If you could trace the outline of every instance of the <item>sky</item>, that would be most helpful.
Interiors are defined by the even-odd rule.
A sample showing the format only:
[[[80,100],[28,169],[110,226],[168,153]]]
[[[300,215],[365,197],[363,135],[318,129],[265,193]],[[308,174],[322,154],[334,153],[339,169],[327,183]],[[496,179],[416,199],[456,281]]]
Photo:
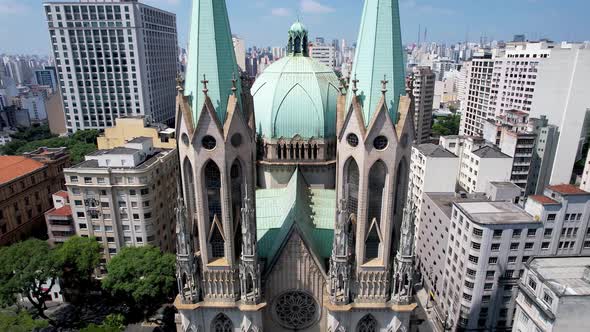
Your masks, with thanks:
[[[452,43],[466,40],[479,41],[483,35],[491,40],[511,40],[514,34],[525,34],[530,39],[548,38],[557,41],[581,41],[590,40],[590,20],[586,17],[590,11],[590,0],[399,0],[404,44],[417,42],[419,27],[422,27],[422,39],[426,28],[428,41]],[[350,44],[356,40],[363,4],[363,0],[226,0],[233,33],[244,39],[248,46],[283,46],[286,42],[287,31],[293,21],[299,17],[309,30],[312,38],[319,36],[329,39],[346,39]],[[0,0],[0,53],[17,54],[47,54],[50,46],[46,23],[43,15],[42,0]],[[188,36],[191,0],[140,0],[177,14],[180,46],[185,47]]]

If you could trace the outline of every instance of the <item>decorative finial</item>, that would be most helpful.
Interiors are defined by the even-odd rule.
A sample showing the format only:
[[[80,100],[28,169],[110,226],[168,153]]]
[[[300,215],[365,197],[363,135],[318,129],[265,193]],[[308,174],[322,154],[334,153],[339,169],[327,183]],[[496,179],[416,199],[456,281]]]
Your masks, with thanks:
[[[345,94],[345,90],[346,86],[345,80],[344,78],[340,78],[339,81],[340,84],[339,84],[338,88],[341,95],[343,95]]]
[[[208,91],[207,84],[210,82],[206,79],[206,75],[204,73],[203,78],[204,79],[200,82],[203,84],[203,90],[202,90],[205,95],[207,95],[209,90]]]
[[[357,83],[360,81],[357,78],[356,74],[355,73],[354,79],[352,81],[353,85],[352,90],[355,95],[356,95],[356,94],[358,90]]]
[[[183,79],[182,75],[178,75],[176,79],[177,86],[176,87],[177,91],[181,92],[184,91],[184,77]]]
[[[236,72],[232,73],[232,87],[231,92],[232,90],[233,95],[236,95],[237,87],[237,81],[235,73]]]
[[[387,91],[387,84],[390,82],[386,79],[386,75],[384,75],[384,79],[381,81],[382,85],[382,93],[385,95]]]
[[[346,89],[348,89],[350,85],[351,78],[350,75],[347,75],[345,79],[345,85]]]

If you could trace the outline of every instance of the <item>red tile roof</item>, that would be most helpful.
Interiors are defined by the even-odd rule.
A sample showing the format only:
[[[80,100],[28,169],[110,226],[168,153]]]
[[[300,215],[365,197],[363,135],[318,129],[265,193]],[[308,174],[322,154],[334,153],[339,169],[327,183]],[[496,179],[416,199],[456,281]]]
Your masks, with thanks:
[[[547,189],[551,190],[563,195],[585,195],[590,194],[590,193],[587,192],[580,189],[580,188],[573,185],[567,184],[564,184],[560,185],[556,185],[547,187]]]
[[[63,217],[72,215],[72,211],[70,206],[66,205],[58,209],[53,209],[47,212],[46,215],[51,216]]]
[[[15,179],[31,173],[44,167],[45,167],[45,164],[25,157],[19,156],[0,156],[0,185],[11,181]]]
[[[62,191],[59,191],[55,193],[54,194],[54,195],[67,199],[69,198],[68,192],[64,190],[60,190]]]
[[[549,205],[558,204],[560,203],[546,196],[540,195],[531,195],[533,196],[529,196],[529,199],[533,200],[543,205]]]

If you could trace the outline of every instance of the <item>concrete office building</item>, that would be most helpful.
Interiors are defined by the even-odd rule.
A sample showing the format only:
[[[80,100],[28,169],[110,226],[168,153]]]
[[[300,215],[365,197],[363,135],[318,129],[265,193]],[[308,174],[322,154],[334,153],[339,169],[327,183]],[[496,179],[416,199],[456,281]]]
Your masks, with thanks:
[[[52,195],[53,204],[53,208],[45,213],[45,219],[47,228],[48,242],[53,245],[64,243],[69,238],[76,235],[75,227],[68,194],[64,189]]]
[[[519,289],[516,301],[516,309],[513,331],[518,332],[532,331],[545,332],[559,331],[578,332],[584,332],[588,330],[588,320],[587,315],[590,310],[590,257],[551,257],[545,258],[535,257],[525,265],[525,271],[519,283]]]
[[[555,161],[550,178],[550,184],[570,183],[571,175],[574,164],[581,157],[582,147],[586,139],[588,128],[588,113],[590,109],[590,95],[587,88],[590,84],[590,48],[580,48],[574,45],[570,49],[564,48],[552,50],[549,58],[538,66],[538,80],[534,94],[531,116],[539,117],[546,114],[549,123],[559,127],[560,133],[555,156]]]
[[[84,237],[93,236],[103,245],[103,263],[111,258],[125,246],[155,245],[165,251],[173,252],[175,247],[174,224],[174,210],[176,202],[176,179],[178,175],[178,161],[175,149],[160,149],[154,147],[152,138],[139,137],[129,141],[123,146],[107,150],[99,150],[87,156],[84,162],[64,170],[69,197],[77,235]]]
[[[24,156],[0,156],[0,246],[6,245],[25,240],[31,236],[46,237],[46,232],[44,214],[47,210],[52,209],[51,194],[64,188],[63,183],[63,168],[69,166],[70,159],[64,148],[54,149],[42,149],[29,153]]]
[[[457,182],[456,175],[458,172],[460,159],[457,156],[438,145],[428,143],[415,146],[412,147],[411,163],[410,170],[410,180],[413,184],[412,191],[412,199],[417,209],[416,215],[420,217],[423,195],[427,192],[455,192]],[[415,228],[419,229],[420,218],[417,218]]]
[[[428,67],[419,66],[421,67],[413,67],[411,76],[415,109],[415,119],[416,143],[419,144],[428,140],[432,133],[433,109],[433,105],[435,81],[435,73]]]
[[[483,124],[485,120],[493,116],[494,112],[490,106],[490,97],[492,86],[492,81],[494,62],[490,55],[482,55],[474,58],[466,69],[465,84],[461,106],[461,118],[459,134],[469,136],[481,136],[483,133]]]
[[[45,101],[45,96],[41,94],[31,93],[20,97],[21,108],[28,111],[31,122],[39,123],[47,120],[47,113]]]
[[[177,142],[175,138],[175,129],[161,124],[151,123],[144,117],[123,117],[117,119],[115,127],[106,128],[104,134],[97,138],[98,150],[104,150],[113,149],[117,147],[123,146],[128,142],[138,137],[150,137],[155,148],[170,149],[175,149]]]
[[[232,38],[235,53],[236,59],[236,61],[240,70],[240,71],[245,72],[246,70],[246,50],[245,41],[237,36],[233,35]]]
[[[480,192],[484,192],[491,181],[509,181],[511,176],[512,168],[512,158],[493,146],[484,146],[480,148],[472,151],[466,150],[462,155],[460,163],[460,168],[458,180],[459,185],[466,191],[470,193]]]
[[[102,129],[112,126],[116,118],[126,115],[144,115],[156,122],[173,124],[175,115],[175,81],[177,73],[177,36],[175,15],[133,0],[126,1],[122,0],[100,1],[82,0],[78,2],[52,2],[44,3],[45,12],[61,90],[63,98],[68,132],[74,132],[81,129]]]
[[[336,67],[336,52],[334,46],[330,45],[324,45],[322,44],[316,45],[315,44],[309,48],[310,57],[316,60],[320,63],[334,70]]]
[[[47,86],[51,88],[54,93],[59,87],[57,79],[57,75],[56,68],[52,66],[47,66],[42,69],[37,69],[33,71],[35,79],[36,84],[43,86]]]

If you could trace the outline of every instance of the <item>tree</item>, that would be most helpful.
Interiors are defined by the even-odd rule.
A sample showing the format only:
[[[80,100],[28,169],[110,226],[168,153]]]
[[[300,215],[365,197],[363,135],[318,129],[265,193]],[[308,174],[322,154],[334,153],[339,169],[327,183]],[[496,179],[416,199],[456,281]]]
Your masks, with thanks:
[[[80,330],[80,332],[120,332],[124,331],[126,327],[125,324],[125,317],[120,314],[111,314],[106,317],[104,321],[101,325],[94,324],[90,324],[85,328]]]
[[[47,327],[48,323],[43,320],[37,320],[33,319],[29,313],[23,310],[17,313],[11,312],[0,312],[0,331],[21,332],[28,332]]]
[[[48,298],[52,288],[60,275],[60,270],[53,253],[46,242],[36,239],[32,239],[0,249],[0,304],[6,306],[15,304],[19,294],[27,298],[33,307],[36,309],[38,316],[43,318],[53,323],[45,314],[46,306],[44,300]]]
[[[107,265],[107,275],[103,282],[103,288],[108,291],[114,296],[122,299],[132,307],[146,311],[154,308],[164,302],[165,298],[172,294],[176,280],[175,277],[175,256],[168,253],[163,253],[157,248],[150,246],[143,247],[124,247]]]
[[[452,116],[445,117],[441,119],[436,121],[432,128],[433,135],[438,136],[456,135],[459,133],[460,121],[460,115],[450,115]]]
[[[97,139],[100,135],[100,131],[98,130],[80,130],[78,131],[72,135],[72,139],[84,143],[96,145],[97,143]]]
[[[55,249],[55,257],[57,262],[63,271],[63,283],[69,290],[86,290],[90,288],[93,272],[100,262],[101,247],[94,237],[86,238],[76,236],[69,239]]]

